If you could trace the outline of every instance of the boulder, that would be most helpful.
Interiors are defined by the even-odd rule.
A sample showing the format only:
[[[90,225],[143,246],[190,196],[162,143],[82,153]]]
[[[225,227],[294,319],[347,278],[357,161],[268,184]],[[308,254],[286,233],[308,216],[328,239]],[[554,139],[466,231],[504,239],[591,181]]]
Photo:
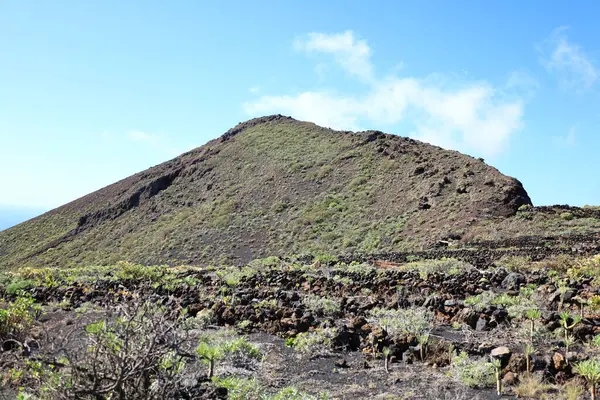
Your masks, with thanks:
[[[562,353],[556,352],[555,352],[552,358],[553,364],[555,369],[559,371],[564,369],[566,366],[566,361],[565,357]]]
[[[488,323],[486,319],[480,317],[477,321],[475,329],[477,330],[475,331],[486,331],[488,328]]]
[[[505,346],[501,346],[493,349],[492,349],[490,354],[493,359],[497,359],[503,362],[508,362],[512,354],[511,350],[507,347]]]
[[[526,279],[524,275],[519,273],[514,272],[510,272],[503,280],[501,286],[505,289],[511,290],[515,290],[519,289],[522,284],[526,283]]]
[[[514,385],[517,381],[518,379],[518,375],[510,371],[506,373],[502,379],[503,384],[506,386],[510,386]]]

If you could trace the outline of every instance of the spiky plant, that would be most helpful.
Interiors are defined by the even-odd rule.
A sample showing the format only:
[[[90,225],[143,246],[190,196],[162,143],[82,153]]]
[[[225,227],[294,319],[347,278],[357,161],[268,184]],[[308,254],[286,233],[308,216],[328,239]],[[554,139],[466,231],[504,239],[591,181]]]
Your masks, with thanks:
[[[384,364],[384,368],[387,374],[388,373],[389,375],[389,360],[391,352],[391,349],[387,346],[383,348]]]
[[[452,343],[450,343],[448,347],[448,355],[449,365],[453,364],[452,363],[452,361],[456,354],[456,350],[454,344]]]
[[[526,372],[529,374],[531,371],[531,356],[535,353],[535,349],[531,343],[526,343],[523,350],[526,358]]]
[[[575,315],[571,316],[570,313],[566,312],[561,312],[559,315],[560,319],[561,327],[562,325],[564,331],[565,339],[566,341],[570,331],[571,330],[578,324],[582,321],[582,320],[581,316],[577,315]],[[571,322],[573,323],[569,324],[569,320],[573,321]]]
[[[495,370],[496,380],[497,391],[497,395],[500,396],[502,395],[502,390],[501,369],[501,361],[498,359],[492,359],[491,363]]]
[[[423,333],[425,334],[420,334],[417,338],[419,344],[420,350],[420,356],[422,361],[424,360],[426,353],[427,345],[429,341],[429,337],[430,337],[429,333]]]
[[[525,316],[530,322],[530,340],[533,341],[534,334],[535,330],[535,321],[539,319],[542,315],[540,310],[536,308],[531,308],[533,309],[529,309],[525,312]]]
[[[208,378],[212,378],[214,374],[215,362],[223,358],[225,354],[222,347],[218,345],[212,345],[202,341],[196,349],[196,353],[197,353],[201,360],[209,366],[208,373]]]
[[[565,362],[568,366],[569,363],[568,356],[570,346],[574,344],[575,343],[575,339],[574,336],[570,335],[567,335],[564,340],[565,348]]]
[[[596,400],[596,389],[597,385],[600,380],[600,361],[595,359],[590,359],[578,363],[574,366],[573,371],[578,374],[582,376],[588,383],[591,396],[592,400]]]

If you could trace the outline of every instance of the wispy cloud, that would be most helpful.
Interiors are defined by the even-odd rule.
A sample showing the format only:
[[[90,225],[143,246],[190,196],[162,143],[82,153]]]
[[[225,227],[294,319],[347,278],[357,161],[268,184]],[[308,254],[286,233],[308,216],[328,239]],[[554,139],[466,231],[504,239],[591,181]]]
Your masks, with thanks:
[[[261,91],[261,87],[257,85],[255,86],[253,86],[248,89],[250,93],[255,94],[259,93]]]
[[[168,155],[173,156],[177,155],[183,152],[173,146],[170,142],[167,137],[156,134],[146,132],[137,130],[134,130],[127,132],[126,137],[132,142],[140,144],[148,147],[154,150],[162,152]]]
[[[332,55],[337,63],[351,75],[368,84],[365,92],[357,94],[344,94],[328,90],[308,91],[292,95],[266,95],[244,105],[245,110],[250,116],[277,112],[291,115],[297,118],[333,128],[355,130],[366,128],[390,127],[400,123],[408,123],[414,127],[410,135],[418,139],[449,148],[474,152],[487,156],[496,155],[506,147],[511,136],[522,127],[525,98],[508,86],[495,87],[486,82],[478,81],[456,83],[454,79],[446,79],[442,73],[420,78],[395,76],[377,77],[374,73],[375,68],[370,57],[371,51],[366,41],[356,39],[351,31],[338,34],[311,33],[305,40],[296,41],[295,47],[310,51],[319,51]]]
[[[517,94],[526,99],[530,100],[540,88],[540,82],[536,79],[532,73],[526,70],[521,69],[519,70],[515,70],[510,73],[507,80],[506,87],[509,90]]]
[[[371,81],[373,73],[373,66],[370,61],[371,50],[366,41],[355,38],[353,31],[346,31],[338,34],[310,33],[305,37],[297,39],[294,43],[295,49],[309,53],[322,53],[331,55],[338,64],[351,75],[359,78],[365,81]]]
[[[575,146],[576,142],[576,127],[572,126],[569,130],[566,135],[553,137],[553,142],[556,146],[563,147],[571,147]]]
[[[562,88],[578,91],[584,91],[589,89],[595,84],[599,77],[600,73],[593,61],[586,53],[582,47],[574,43],[570,42],[566,34],[568,27],[559,27],[541,44],[537,47],[540,54],[540,61],[548,71],[556,76]]]

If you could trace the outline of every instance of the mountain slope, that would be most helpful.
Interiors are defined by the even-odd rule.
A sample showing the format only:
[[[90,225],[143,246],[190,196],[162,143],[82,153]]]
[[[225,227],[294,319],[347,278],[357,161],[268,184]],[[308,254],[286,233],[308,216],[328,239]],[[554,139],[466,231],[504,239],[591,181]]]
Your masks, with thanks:
[[[374,131],[356,133],[335,131],[282,116],[269,116],[242,123],[209,143],[169,161],[132,176],[17,226],[0,233],[0,266],[40,265],[59,266],[108,263],[123,259],[145,263],[198,263],[237,262],[265,256],[307,252],[331,254],[403,250],[427,248],[444,237],[460,237],[479,225],[514,215],[520,206],[532,203],[520,182],[504,175],[480,160],[410,139]]]

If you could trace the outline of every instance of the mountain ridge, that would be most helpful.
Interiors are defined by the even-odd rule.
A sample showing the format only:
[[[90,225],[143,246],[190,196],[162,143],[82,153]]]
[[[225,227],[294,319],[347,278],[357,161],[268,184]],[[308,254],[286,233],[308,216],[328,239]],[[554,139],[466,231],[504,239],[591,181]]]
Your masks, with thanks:
[[[461,237],[481,221],[510,218],[522,206],[532,204],[528,194],[517,179],[505,176],[482,160],[411,139],[376,131],[351,132],[334,130],[280,115],[271,115],[242,122],[204,145],[68,203],[0,234],[0,265],[49,264],[53,266],[109,262],[117,258],[143,262],[244,262],[262,256],[308,252],[339,253],[386,251],[427,248],[444,236]]]

